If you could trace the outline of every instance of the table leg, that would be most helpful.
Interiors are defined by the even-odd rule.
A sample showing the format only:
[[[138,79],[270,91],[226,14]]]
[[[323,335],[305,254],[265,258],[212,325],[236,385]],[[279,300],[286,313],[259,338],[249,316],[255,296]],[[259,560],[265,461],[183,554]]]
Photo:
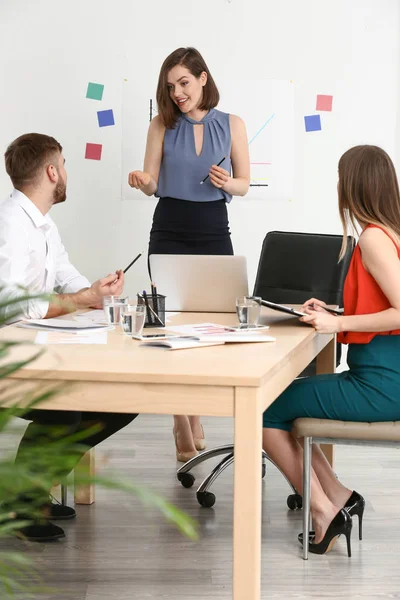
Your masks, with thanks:
[[[95,501],[95,488],[94,484],[90,484],[80,485],[75,482],[75,504],[93,504]],[[92,477],[95,473],[95,451],[92,447],[82,458],[79,464],[79,468],[85,470]]]
[[[233,600],[260,600],[261,558],[261,498],[262,464],[261,456],[262,444],[262,415],[261,392],[260,388],[237,388],[235,395],[234,483],[233,570]]]
[[[332,340],[318,355],[316,359],[316,373],[319,374],[334,373],[336,370],[336,335]],[[321,444],[320,446],[327,459],[333,469],[334,457],[334,444]]]

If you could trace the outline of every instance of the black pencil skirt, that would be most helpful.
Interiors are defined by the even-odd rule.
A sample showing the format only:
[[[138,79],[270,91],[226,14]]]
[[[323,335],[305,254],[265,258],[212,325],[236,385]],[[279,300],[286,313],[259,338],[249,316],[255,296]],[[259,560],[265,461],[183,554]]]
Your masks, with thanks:
[[[160,198],[154,213],[149,245],[149,254],[185,254],[208,255],[233,255],[233,250],[229,228],[227,209],[225,201],[221,200],[209,202],[196,202],[170,198]]]

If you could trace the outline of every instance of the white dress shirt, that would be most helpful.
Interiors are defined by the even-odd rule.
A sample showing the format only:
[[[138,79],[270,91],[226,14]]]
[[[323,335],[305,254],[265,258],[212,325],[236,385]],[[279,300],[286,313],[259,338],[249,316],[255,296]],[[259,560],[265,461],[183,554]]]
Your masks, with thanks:
[[[63,245],[56,225],[48,214],[44,216],[28,197],[21,192],[14,189],[10,196],[0,205],[0,288],[0,305],[10,299],[21,296],[22,292],[18,285],[28,289],[30,294],[51,293],[73,293],[90,286],[89,281],[79,273],[69,260],[68,255]],[[40,319],[46,316],[49,306],[49,301],[42,299],[33,299],[18,306],[22,318]],[[8,318],[16,312],[16,304],[1,309],[3,317]]]

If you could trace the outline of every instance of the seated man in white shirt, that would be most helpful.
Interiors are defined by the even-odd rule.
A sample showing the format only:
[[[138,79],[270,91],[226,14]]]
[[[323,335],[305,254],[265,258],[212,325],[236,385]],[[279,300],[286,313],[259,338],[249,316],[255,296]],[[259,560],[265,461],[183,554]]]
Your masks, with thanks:
[[[34,133],[21,136],[9,145],[5,154],[6,170],[14,186],[12,193],[0,207],[0,304],[9,299],[21,296],[20,285],[28,289],[31,295],[57,292],[53,300],[35,299],[11,305],[3,311],[6,318],[15,318],[17,306],[19,318],[34,319],[56,317],[78,309],[101,306],[103,295],[118,295],[123,292],[124,276],[121,270],[104,277],[91,285],[70,262],[56,226],[48,213],[52,206],[66,200],[66,185],[67,177],[61,145],[53,138],[45,135]],[[50,436],[56,427],[62,426],[63,436],[83,430],[94,424],[100,424],[101,430],[91,434],[79,443],[88,448],[93,447],[131,422],[138,415],[68,411],[47,411],[33,410],[23,417],[33,422],[27,428],[21,441],[16,460],[23,460],[23,455],[45,436]],[[53,540],[65,536],[64,531],[47,519],[73,519],[77,515],[72,508],[51,502],[51,496],[43,502],[43,514],[48,516],[23,529],[21,533],[30,540],[39,541]],[[22,502],[32,502],[35,495],[32,491],[32,496],[25,495]],[[82,455],[76,455],[77,463]]]

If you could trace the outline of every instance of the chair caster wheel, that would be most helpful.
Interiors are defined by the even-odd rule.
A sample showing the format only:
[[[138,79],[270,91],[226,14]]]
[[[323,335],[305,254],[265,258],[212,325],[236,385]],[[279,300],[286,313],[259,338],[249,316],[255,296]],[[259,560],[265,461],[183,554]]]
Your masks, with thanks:
[[[298,510],[302,508],[302,496],[299,494],[292,494],[287,497],[287,505],[290,510]]]
[[[197,492],[197,499],[200,505],[207,508],[210,508],[215,504],[216,498],[214,494],[210,492]]]
[[[190,473],[181,473],[177,475],[178,480],[180,481],[183,487],[187,488],[191,488],[193,485],[195,481],[195,477]]]
[[[266,465],[264,462],[262,465],[262,478],[265,478],[266,472]]]

